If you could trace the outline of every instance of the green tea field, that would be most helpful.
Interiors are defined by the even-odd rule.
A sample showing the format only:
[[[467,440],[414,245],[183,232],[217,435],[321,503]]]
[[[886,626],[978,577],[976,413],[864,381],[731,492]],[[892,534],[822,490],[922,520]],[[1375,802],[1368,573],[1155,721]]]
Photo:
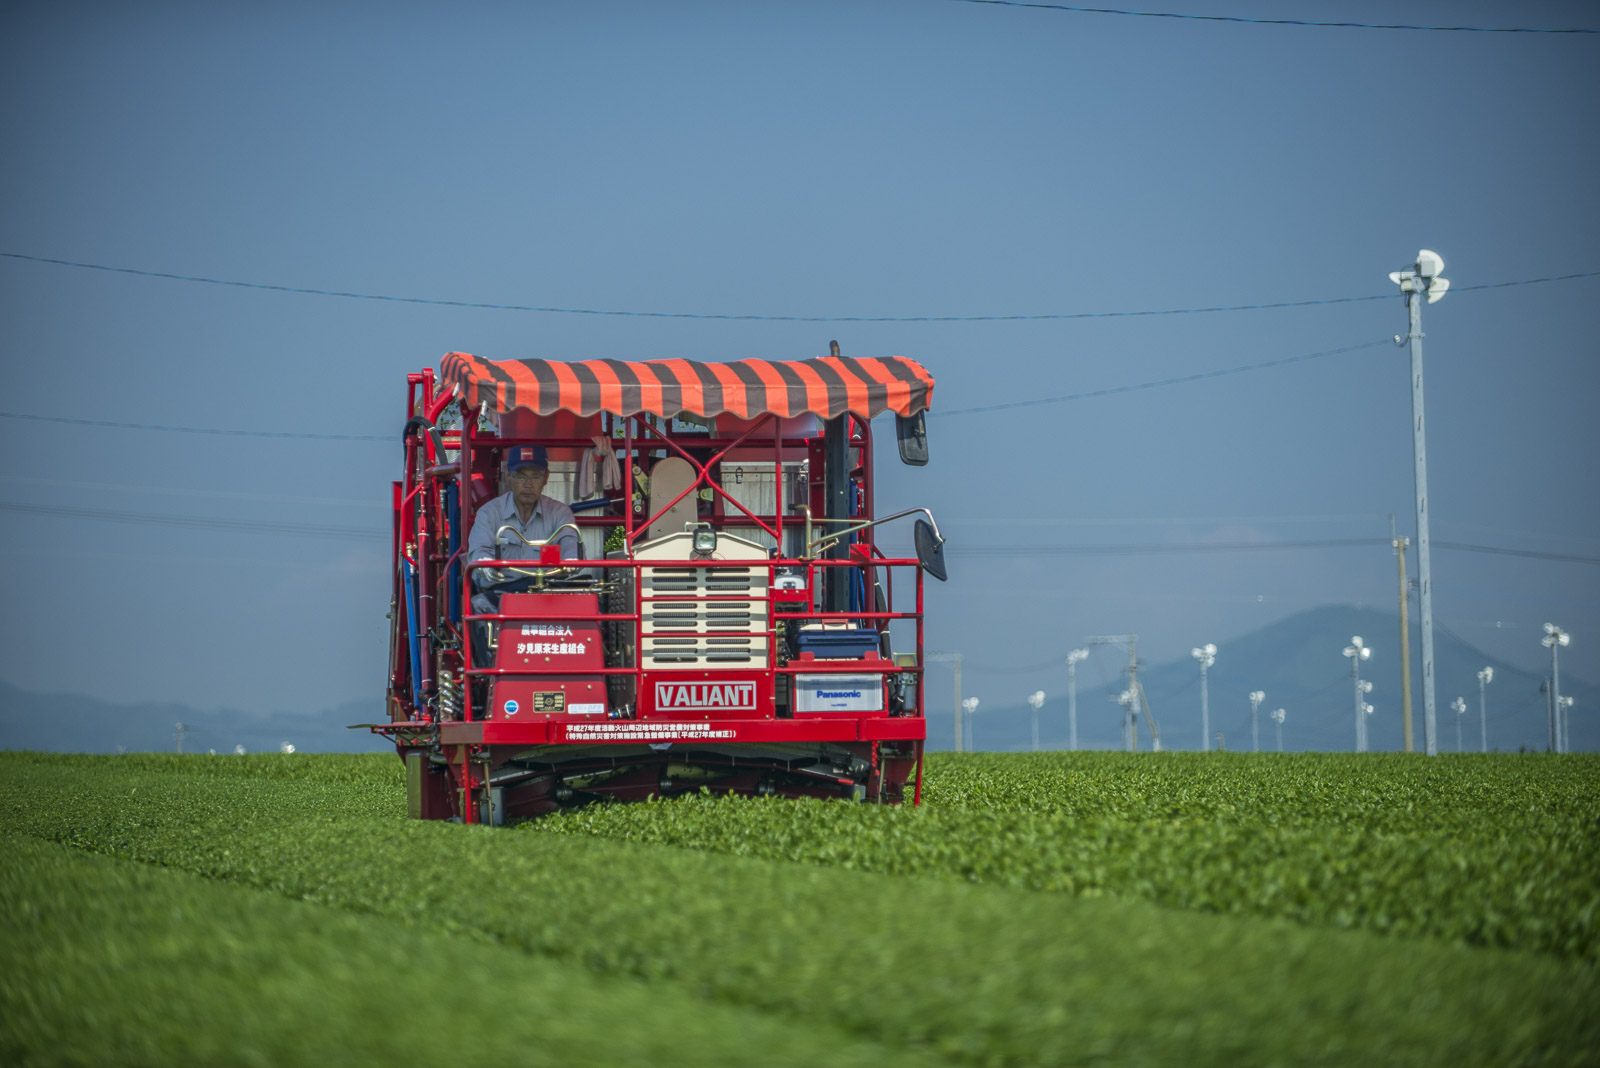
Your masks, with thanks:
[[[0,1062],[17,1064],[521,1062],[591,1064],[1594,1064],[1600,1035],[1600,758],[1588,756],[933,754],[922,808],[713,797],[586,809],[506,829],[406,821],[400,763],[390,756],[82,757],[0,753]]]

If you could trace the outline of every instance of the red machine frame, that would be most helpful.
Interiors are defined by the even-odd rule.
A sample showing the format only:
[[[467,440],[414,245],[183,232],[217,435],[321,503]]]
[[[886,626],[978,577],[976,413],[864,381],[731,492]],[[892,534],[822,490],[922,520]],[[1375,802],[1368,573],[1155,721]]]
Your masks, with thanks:
[[[497,823],[597,800],[629,800],[701,790],[900,802],[909,781],[913,804],[920,803],[925,723],[923,705],[923,560],[886,557],[876,546],[873,522],[873,413],[847,409],[832,417],[845,447],[850,516],[811,521],[827,512],[825,423],[764,410],[733,419],[731,437],[705,431],[673,427],[691,411],[579,411],[549,404],[495,413],[531,432],[480,429],[489,400],[471,406],[459,378],[446,390],[429,367],[407,377],[404,477],[393,484],[393,586],[387,722],[372,728],[392,739],[406,764],[410,811],[414,817]],[[621,461],[622,487],[599,511],[576,514],[579,528],[623,529],[625,550],[581,563],[599,591],[546,589],[504,596],[497,612],[473,612],[474,572],[517,565],[541,576],[565,565],[555,544],[529,551],[525,560],[468,561],[465,547],[478,510],[495,494],[502,450],[532,444],[568,456],[588,448],[599,433]],[[701,619],[696,640],[748,640],[751,632],[716,630],[710,607],[730,601],[726,592],[659,593],[657,573],[710,582],[748,574],[750,592],[740,603],[764,622],[764,652],[746,668],[646,664],[646,627],[653,605]],[[762,531],[776,546],[767,558],[727,560],[705,552],[637,556],[670,540],[646,537],[653,523],[690,498],[707,534],[741,540],[727,528]],[[748,471],[751,451],[771,449],[774,513],[758,515],[721,484],[722,466],[733,458]],[[639,508],[633,472],[655,454],[687,460],[695,480],[669,501]],[[834,628],[875,642],[839,656],[794,650],[801,632]],[[495,645],[495,662],[476,664],[470,628],[481,623],[503,640],[515,625],[520,636],[577,635],[577,640]],[[860,699],[861,710],[802,711],[799,688],[830,685],[832,678],[857,689],[836,691]],[[785,501],[785,464],[802,460],[811,474],[803,502]],[[829,556],[811,551],[826,524],[846,522],[853,532]],[[855,603],[827,611],[823,587],[844,581],[859,593]],[[888,656],[893,622],[914,634],[914,649]],[[458,401],[459,429],[439,429],[440,417]],[[784,555],[798,525],[805,534],[800,555]]]

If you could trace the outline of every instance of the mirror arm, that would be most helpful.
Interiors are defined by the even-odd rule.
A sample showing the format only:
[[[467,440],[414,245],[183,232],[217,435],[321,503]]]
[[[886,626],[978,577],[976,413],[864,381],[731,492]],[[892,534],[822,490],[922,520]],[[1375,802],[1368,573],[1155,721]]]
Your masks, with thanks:
[[[860,531],[909,516],[918,514],[926,516],[935,536],[941,544],[944,540],[931,511],[923,507],[909,509],[878,519],[859,523],[849,528],[825,535],[812,543],[810,536],[810,528],[813,521],[808,508],[806,509],[807,531],[807,542],[805,558],[810,558],[815,552],[819,552]],[[816,522],[850,522],[838,520],[819,520]]]

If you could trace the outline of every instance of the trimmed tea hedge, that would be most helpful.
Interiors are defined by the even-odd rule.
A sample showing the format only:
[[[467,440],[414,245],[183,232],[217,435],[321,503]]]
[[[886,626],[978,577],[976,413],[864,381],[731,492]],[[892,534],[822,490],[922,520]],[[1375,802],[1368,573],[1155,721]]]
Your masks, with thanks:
[[[0,755],[0,834],[46,844],[51,856],[98,853],[118,876],[153,864],[186,873],[182,889],[159,881],[111,895],[79,871],[60,877],[37,863],[22,868],[21,894],[90,915],[81,946],[128,914],[131,945],[113,961],[69,953],[14,997],[60,1032],[79,1010],[73,992],[107,981],[100,972],[170,936],[129,895],[194,901],[187,929],[232,938],[236,914],[189,877],[216,880],[216,890],[297,901],[330,924],[341,913],[390,935],[416,969],[372,953],[365,935],[328,937],[326,971],[425,1003],[436,993],[407,975],[435,973],[440,984],[460,979],[459,968],[437,958],[439,940],[476,942],[505,955],[485,959],[486,983],[527,970],[532,998],[551,966],[574,976],[574,1014],[597,982],[642,980],[664,997],[737,1013],[814,1032],[805,1056],[819,1062],[882,1046],[910,1056],[968,1064],[1170,1063],[1580,1063],[1600,1041],[1600,986],[1593,966],[1573,959],[1154,906],[1146,901],[1040,892],[994,880],[977,884],[550,833],[414,823],[402,819],[399,763],[388,758],[58,758]],[[937,835],[933,815],[957,810],[699,801],[617,809],[636,818],[721,822],[742,810],[757,834],[780,812],[838,822],[836,830],[904,842]],[[195,999],[218,977],[180,952],[173,967],[196,969]],[[655,1060],[695,1063],[695,1049],[671,1043]],[[608,1060],[608,1026],[595,1023],[593,1061]],[[251,952],[267,952],[247,930],[241,938]],[[945,843],[953,865],[967,841]],[[37,1037],[20,1059],[42,1059]]]

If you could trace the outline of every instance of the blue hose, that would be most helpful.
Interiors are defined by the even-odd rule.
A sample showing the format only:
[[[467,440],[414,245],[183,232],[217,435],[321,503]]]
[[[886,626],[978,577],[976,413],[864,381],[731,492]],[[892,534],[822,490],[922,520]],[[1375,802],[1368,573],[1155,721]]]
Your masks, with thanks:
[[[445,486],[445,505],[449,528],[449,537],[447,545],[447,557],[452,559],[447,576],[446,604],[450,620],[453,624],[459,624],[461,617],[461,566],[459,560],[454,559],[461,542],[460,529],[459,491],[456,484],[452,483]]]
[[[406,603],[406,620],[409,654],[410,652],[410,672],[413,702],[421,701],[420,671],[421,657],[421,644],[417,623],[416,568],[411,562],[405,560],[403,578]]]

